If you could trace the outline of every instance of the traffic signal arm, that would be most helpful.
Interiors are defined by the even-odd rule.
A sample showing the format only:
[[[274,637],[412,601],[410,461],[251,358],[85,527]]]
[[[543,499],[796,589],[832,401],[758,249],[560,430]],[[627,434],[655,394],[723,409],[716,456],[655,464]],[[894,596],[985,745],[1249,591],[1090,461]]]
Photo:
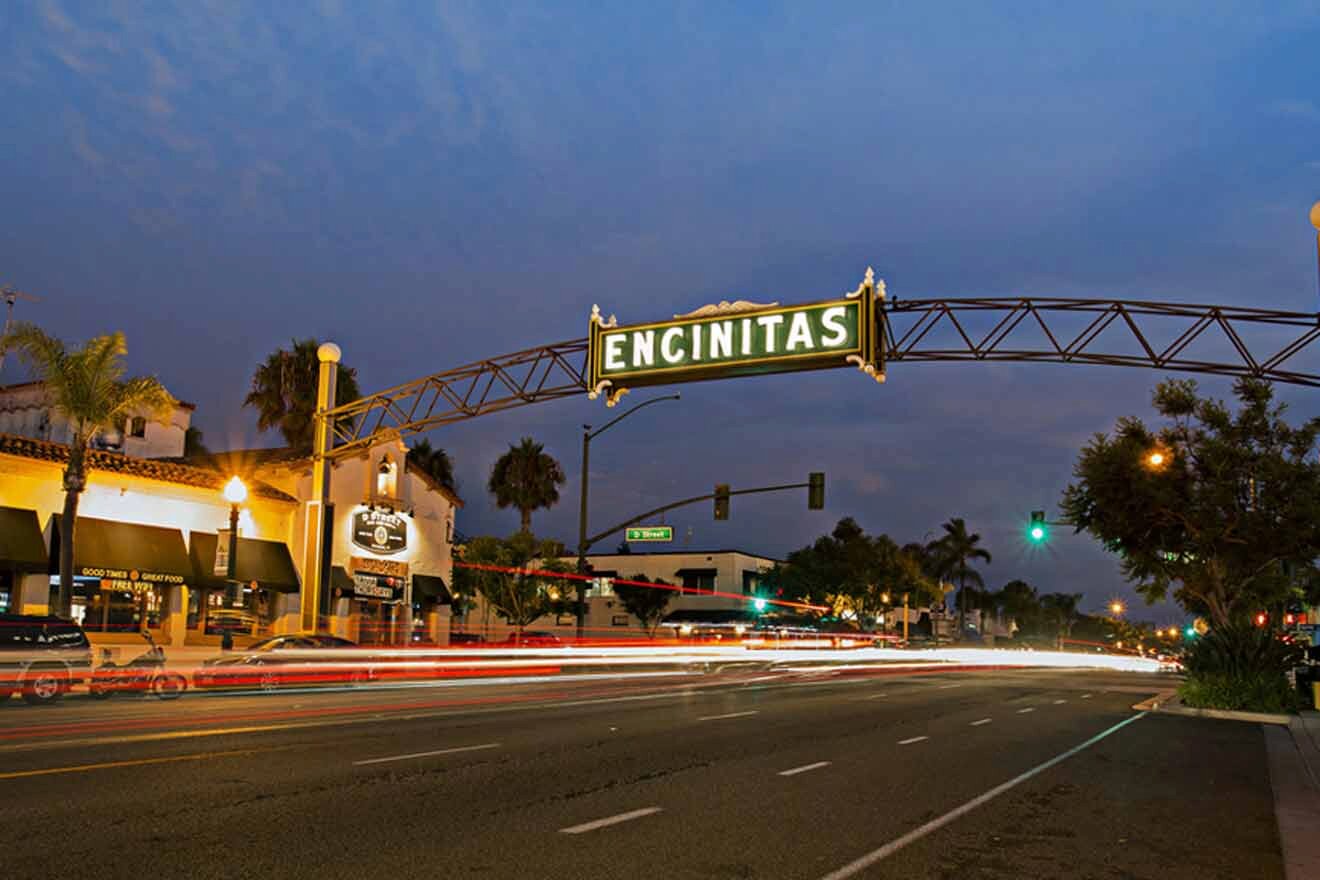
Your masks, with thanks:
[[[692,504],[716,499],[716,492],[684,499],[664,505],[631,517],[627,520],[609,528],[588,538],[584,544],[587,549],[601,540],[638,523],[664,512]],[[810,483],[795,483],[728,491],[728,497],[743,495],[809,488]]]

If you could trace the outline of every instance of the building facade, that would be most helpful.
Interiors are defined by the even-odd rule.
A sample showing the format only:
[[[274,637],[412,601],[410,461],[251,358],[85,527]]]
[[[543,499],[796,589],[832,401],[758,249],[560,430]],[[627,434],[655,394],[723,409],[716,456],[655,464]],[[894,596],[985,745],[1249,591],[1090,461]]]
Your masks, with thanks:
[[[125,436],[104,437],[86,456],[87,486],[80,498],[74,543],[74,587],[69,598],[58,594],[58,561],[62,542],[63,476],[70,448],[57,440],[62,422],[42,416],[34,401],[45,399],[39,384],[0,388],[7,425],[25,433],[0,433],[0,611],[32,613],[67,612],[83,624],[94,644],[140,644],[143,631],[167,645],[218,646],[227,632],[240,644],[270,634],[297,631],[306,564],[308,506],[312,503],[310,458],[275,449],[181,457],[192,407],[180,404],[169,418],[150,423],[134,438],[132,418]],[[404,443],[391,439],[334,465],[331,480],[332,511],[327,588],[321,592],[321,628],[367,643],[447,642],[455,512],[462,502],[453,492],[408,465]],[[232,580],[226,563],[231,506],[221,489],[235,474],[249,489],[238,510],[238,536]],[[166,453],[148,458],[139,452]]]

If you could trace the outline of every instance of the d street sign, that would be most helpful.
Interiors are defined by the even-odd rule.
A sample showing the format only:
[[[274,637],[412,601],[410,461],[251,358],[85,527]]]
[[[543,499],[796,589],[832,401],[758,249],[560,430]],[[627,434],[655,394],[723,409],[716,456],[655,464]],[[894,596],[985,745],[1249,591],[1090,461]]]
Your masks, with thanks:
[[[673,538],[673,531],[672,526],[656,526],[654,527],[631,527],[626,529],[626,542],[671,542]]]
[[[735,301],[706,306],[668,321],[621,326],[613,316],[604,321],[598,306],[593,307],[590,323],[588,362],[590,399],[606,394],[607,405],[613,406],[630,388],[751,375],[853,366],[882,382],[884,378],[881,342],[877,324],[878,303],[884,298],[884,283],[876,281],[870,268],[858,288],[838,299],[792,306]]]
[[[352,519],[352,542],[359,547],[375,553],[388,555],[400,552],[407,547],[407,525],[401,515],[389,511],[367,509],[356,512]]]

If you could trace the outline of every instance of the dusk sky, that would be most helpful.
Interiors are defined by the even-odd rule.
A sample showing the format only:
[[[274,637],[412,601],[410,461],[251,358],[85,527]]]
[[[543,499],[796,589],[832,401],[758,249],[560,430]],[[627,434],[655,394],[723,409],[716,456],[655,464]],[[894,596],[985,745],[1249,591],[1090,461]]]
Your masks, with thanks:
[[[258,361],[294,336],[336,341],[366,392],[489,356],[584,335],[593,303],[627,323],[660,319],[726,298],[805,303],[854,288],[869,264],[901,299],[954,295],[1088,296],[1317,310],[1316,245],[1306,211],[1320,195],[1320,3],[737,3],[12,2],[0,11],[0,92],[4,97],[0,281],[43,298],[16,313],[71,341],[123,329],[133,372],[156,374],[177,397],[197,403],[195,419],[211,448],[277,444],[240,405]],[[1059,530],[1047,551],[1028,550],[1022,533],[1030,509],[1056,510],[1080,445],[1123,415],[1147,415],[1157,371],[1046,365],[894,364],[883,386],[849,370],[694,384],[601,437],[593,448],[593,527],[724,482],[739,488],[827,474],[827,510],[808,513],[804,494],[734,498],[730,522],[713,522],[707,503],[671,516],[681,549],[740,548],[780,558],[847,517],[908,542],[961,515],[995,556],[983,573],[992,588],[1020,576],[1043,591],[1085,592],[1084,611],[1133,593],[1094,541]],[[469,421],[428,435],[453,455],[465,504],[458,527],[467,534],[514,531],[518,513],[496,510],[484,488],[493,460],[523,434],[543,441],[569,474],[559,507],[533,515],[536,532],[575,543],[580,425],[616,414],[582,397]],[[1281,389],[1296,419],[1320,412],[1315,391]],[[1160,624],[1182,619],[1168,606],[1132,613]],[[1207,378],[1202,388],[1224,397],[1229,382]],[[12,361],[0,381],[26,378]]]

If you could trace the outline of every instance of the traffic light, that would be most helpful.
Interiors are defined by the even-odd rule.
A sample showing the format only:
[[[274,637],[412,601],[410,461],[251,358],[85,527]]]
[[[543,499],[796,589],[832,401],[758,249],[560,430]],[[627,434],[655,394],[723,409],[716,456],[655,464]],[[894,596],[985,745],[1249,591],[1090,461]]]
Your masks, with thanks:
[[[758,597],[754,599],[753,605],[756,612],[760,613],[765,611],[768,603],[765,598]]]
[[[714,509],[714,519],[718,521],[729,519],[730,506],[730,489],[728,484],[718,484],[715,486]]]
[[[1289,612],[1284,614],[1284,624],[1289,627],[1293,626],[1297,621],[1297,615],[1291,612]]]
[[[1184,634],[1187,639],[1194,639],[1197,635],[1197,631],[1195,627],[1189,625],[1184,629]]]
[[[1045,520],[1045,511],[1031,511],[1031,521],[1028,528],[1027,535],[1031,542],[1037,544],[1043,544],[1048,538],[1048,526]]]
[[[1260,627],[1264,627],[1268,620],[1267,614],[1263,612],[1259,612],[1254,615],[1253,621],[1256,626]]]
[[[809,474],[808,489],[808,508],[812,510],[819,510],[824,509],[825,475],[823,472],[813,472]]]

